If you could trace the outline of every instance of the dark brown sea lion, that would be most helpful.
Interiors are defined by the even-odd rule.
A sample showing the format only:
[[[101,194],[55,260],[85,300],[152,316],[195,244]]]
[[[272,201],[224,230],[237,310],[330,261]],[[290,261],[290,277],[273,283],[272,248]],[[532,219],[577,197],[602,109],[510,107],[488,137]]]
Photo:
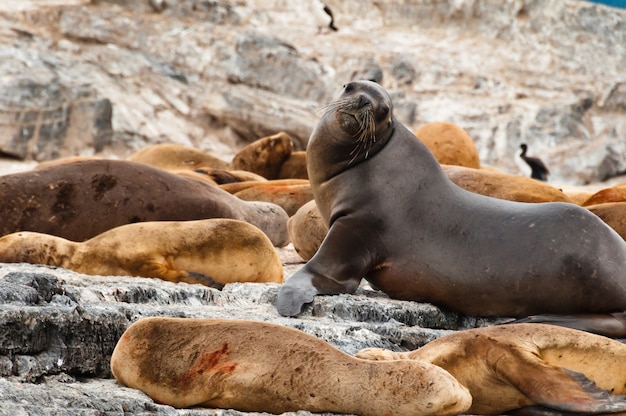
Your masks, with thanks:
[[[446,369],[462,384],[469,389],[473,399],[471,408],[466,413],[474,415],[489,414],[493,415],[508,414],[510,410],[527,408],[524,414],[555,415],[626,413],[626,345],[608,338],[572,329],[538,324],[514,324],[466,330],[443,336],[414,351],[398,352],[375,348],[362,350],[355,355],[359,358],[377,360],[414,360],[431,363]]]
[[[308,179],[308,175],[306,165],[306,151],[297,151],[292,153],[283,164],[281,167],[278,178],[281,179]]]
[[[316,203],[330,230],[315,256],[285,282],[279,291],[277,309],[282,315],[295,316],[318,294],[353,293],[363,277],[392,298],[428,302],[469,315],[522,317],[527,315],[545,313],[567,314],[620,312],[626,310],[626,244],[617,233],[589,211],[574,204],[557,202],[534,204],[507,201],[472,193],[457,186],[449,179],[430,151],[413,134],[394,118],[391,99],[380,85],[366,80],[347,84],[338,100],[330,104],[311,136],[307,150],[308,172]]]
[[[15,174],[0,176],[0,214],[4,220],[0,223],[0,235],[21,231],[32,231],[59,236],[74,241],[84,241],[112,228],[125,224],[148,221],[178,221],[217,218],[229,218],[243,220],[256,226],[266,233],[275,246],[283,246],[288,243],[287,216],[283,209],[273,204],[258,202],[247,202],[235,197],[213,185],[184,177],[140,163],[104,159],[73,162]]]
[[[59,237],[46,234],[24,231],[10,234],[0,237],[0,263],[20,263],[43,264],[61,267],[89,275],[112,275],[152,277],[174,282],[197,283],[219,288],[228,283],[237,282],[283,282],[283,267],[277,252],[268,237],[255,226],[239,220],[217,218],[197,221],[163,221],[128,224],[113,228],[83,242],[75,242]]]
[[[288,134],[281,132],[274,135],[262,138],[255,141],[246,146],[235,155],[231,163],[232,169],[249,171],[260,175],[268,179],[278,179],[283,165],[290,156],[293,150],[293,140]]]
[[[117,381],[129,387],[141,390],[157,402],[180,408],[199,406],[278,414],[300,410],[370,416],[457,415],[469,408],[472,399],[466,389],[444,370],[434,365],[410,360],[379,362],[359,359],[344,353],[328,343],[298,330],[270,323],[238,320],[153,317],[141,319],[129,327],[121,337],[111,357],[111,370]]]

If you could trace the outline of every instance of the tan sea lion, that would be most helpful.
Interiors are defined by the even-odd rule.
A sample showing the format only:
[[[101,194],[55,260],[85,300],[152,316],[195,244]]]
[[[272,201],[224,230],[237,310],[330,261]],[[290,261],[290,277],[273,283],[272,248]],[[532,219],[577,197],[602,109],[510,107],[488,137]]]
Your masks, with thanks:
[[[605,203],[620,202],[626,202],[626,186],[615,186],[599,190],[592,195],[581,204],[581,205],[586,207]]]
[[[568,198],[573,203],[580,206],[595,193],[591,191],[581,187],[573,186],[565,186],[561,185],[559,187]]]
[[[272,184],[273,180],[268,182],[236,192],[234,195],[239,198],[246,201],[261,201],[273,203],[282,207],[289,216],[294,215],[299,208],[313,199],[312,191],[309,183],[293,185],[276,185]]]
[[[540,324],[512,324],[461,331],[443,336],[414,351],[398,352],[374,348],[362,350],[355,355],[360,358],[375,360],[413,360],[435,364],[450,372],[460,383],[469,389],[473,399],[472,406],[466,413],[476,415],[488,414],[495,415],[505,414],[514,409],[525,409],[542,415],[581,414],[606,414],[626,411],[626,362],[626,345],[608,338],[572,329]]]
[[[342,352],[326,342],[298,330],[270,323],[238,320],[153,317],[141,319],[129,327],[121,337],[111,357],[111,371],[118,382],[146,393],[156,402],[180,408],[199,406],[278,414],[299,410],[371,416],[457,415],[470,407],[471,397],[465,388],[444,370],[434,365],[410,360],[402,361],[378,362],[358,359]]]
[[[147,146],[128,157],[126,160],[141,163],[167,170],[177,170],[182,169],[193,170],[200,167],[209,167],[219,169],[229,169],[229,163],[219,158],[208,153],[192,147],[173,143],[151,145]]]
[[[339,99],[330,104],[312,134],[307,147],[308,174],[316,203],[329,231],[316,254],[280,287],[277,302],[278,313],[285,316],[296,316],[318,295],[353,293],[364,278],[391,298],[431,303],[466,315],[518,317],[540,314],[569,315],[583,313],[605,314],[608,320],[615,320],[613,313],[626,311],[626,243],[615,231],[585,208],[564,202],[524,203],[492,198],[462,189],[451,181],[427,147],[394,117],[392,100],[380,85],[369,81],[357,81],[345,85]]]
[[[149,221],[177,221],[216,218],[229,218],[243,220],[256,226],[266,233],[275,246],[282,247],[288,243],[287,216],[283,209],[274,204],[243,201],[213,185],[196,180],[182,177],[173,173],[144,164],[127,161],[102,159],[81,161],[7,175],[0,176],[0,216],[4,219],[0,224],[0,235],[21,231],[32,231],[59,236],[74,241],[83,241],[117,226],[130,223]]]
[[[233,183],[256,181],[267,181],[267,179],[257,174],[241,170],[232,170],[218,169],[206,167],[201,167],[194,170],[194,172],[206,175],[219,185]]]
[[[626,241],[626,202],[607,202],[598,204],[586,206],[587,209],[596,215],[601,219],[620,235]]]
[[[303,260],[308,261],[317,251],[328,231],[328,227],[324,222],[314,200],[312,200],[303,205],[295,214],[291,216],[288,222],[288,230],[291,241],[295,250]]]
[[[278,178],[281,179],[308,179],[308,175],[306,165],[306,151],[295,151],[297,152],[292,152],[288,159],[285,161],[281,167]]]
[[[445,165],[441,167],[448,177],[458,186],[469,191],[483,195],[511,201],[524,202],[572,202],[565,193],[559,189],[544,182],[521,176],[490,170],[474,169],[457,166]]]
[[[303,179],[272,179],[274,180],[252,181],[247,181],[228,183],[221,185],[220,184],[220,188],[232,194],[234,194],[250,188],[263,185],[282,186],[291,186],[308,185],[310,181]]]
[[[415,135],[424,143],[433,154],[438,161],[442,164],[463,166],[470,168],[480,168],[480,161],[477,149],[473,140],[465,130],[454,124],[446,122],[432,122],[421,126],[415,131]]]
[[[168,221],[144,222],[119,226],[83,242],[75,242],[52,235],[30,232],[19,232],[0,237],[0,263],[18,263],[45,264],[64,268],[88,275],[114,275],[152,277],[174,282],[198,283],[219,288],[228,283],[237,282],[283,282],[283,272],[281,260],[268,237],[256,227],[243,221],[228,219],[209,219],[203,220],[174,222]]]
[[[260,175],[268,179],[278,179],[282,166],[290,156],[293,150],[293,140],[287,133],[279,132],[277,134],[259,139],[246,146],[235,155],[231,163],[232,169],[249,171]]]

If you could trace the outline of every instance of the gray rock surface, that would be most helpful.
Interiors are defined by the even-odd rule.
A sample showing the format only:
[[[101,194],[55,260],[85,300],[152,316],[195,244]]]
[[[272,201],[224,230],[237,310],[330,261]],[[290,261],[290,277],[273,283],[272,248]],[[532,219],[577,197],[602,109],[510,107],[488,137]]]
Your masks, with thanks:
[[[477,319],[442,310],[430,304],[392,300],[365,284],[353,295],[318,297],[300,318],[286,318],[278,315],[274,306],[279,285],[275,284],[229,284],[221,291],[199,285],[176,284],[155,279],[83,275],[57,268],[20,264],[1,264],[0,269],[0,391],[0,414],[56,414],[120,414],[124,411],[141,414],[172,414],[185,415],[195,413],[157,405],[140,392],[125,388],[112,380],[109,365],[110,356],[120,336],[131,323],[147,316],[204,317],[262,320],[290,326],[324,339],[347,353],[353,353],[365,347],[380,347],[398,350],[414,349],[450,331],[486,325],[506,319]],[[290,274],[302,265],[292,248],[280,249],[286,270]],[[209,414],[243,414],[214,412]]]

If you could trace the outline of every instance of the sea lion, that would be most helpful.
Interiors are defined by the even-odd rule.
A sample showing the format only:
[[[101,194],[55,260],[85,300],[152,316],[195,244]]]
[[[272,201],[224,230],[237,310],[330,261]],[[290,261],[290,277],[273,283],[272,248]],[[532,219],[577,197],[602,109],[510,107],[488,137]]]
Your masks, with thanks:
[[[231,183],[235,183],[253,181],[267,181],[267,179],[257,174],[241,170],[234,170],[218,169],[207,167],[201,167],[194,170],[194,172],[206,175],[212,179],[215,183],[219,185]]]
[[[219,288],[228,283],[237,282],[283,282],[283,272],[281,260],[268,237],[256,227],[243,221],[222,218],[202,220],[174,222],[170,221],[144,222],[119,226],[83,242],[75,242],[52,235],[30,232],[19,232],[0,237],[0,262],[42,264],[61,267],[88,275],[112,275],[152,277],[174,282],[198,283]]]
[[[151,166],[167,170],[175,170],[182,169],[193,170],[202,167],[209,167],[219,169],[229,169],[229,163],[219,158],[208,153],[192,147],[173,143],[165,143],[147,146],[128,157],[127,160],[135,162],[147,164]]]
[[[307,150],[308,170],[315,201],[329,230],[317,253],[280,288],[277,303],[279,314],[295,317],[318,294],[354,293],[363,277],[392,298],[432,303],[467,315],[518,317],[542,313],[570,314],[588,312],[610,313],[626,311],[626,244],[617,233],[589,211],[574,204],[557,202],[533,204],[502,200],[473,193],[459,187],[450,180],[427,147],[394,117],[391,99],[380,85],[366,80],[346,84],[338,100],[330,104],[312,133]]]
[[[260,175],[268,179],[278,179],[282,165],[287,161],[293,150],[293,139],[286,133],[280,132],[274,135],[261,138],[249,144],[237,152],[231,163],[232,169],[249,171]]]
[[[306,151],[296,151],[291,153],[291,155],[287,159],[282,165],[279,174],[278,179],[308,179],[308,175],[306,165]]]
[[[291,216],[288,222],[288,230],[291,241],[295,250],[303,260],[308,261],[317,251],[328,231],[328,228],[320,214],[314,200],[311,200],[298,209],[295,214]]]
[[[220,188],[232,194],[234,194],[250,188],[262,185],[269,184],[273,186],[285,186],[304,185],[308,185],[310,181],[303,179],[274,179],[272,180],[266,180],[260,181],[254,180],[238,182],[228,183],[220,185]]]
[[[537,414],[549,414],[538,412],[552,410],[552,415],[571,414],[605,414],[626,411],[626,363],[626,345],[608,338],[568,328],[563,328],[542,324],[512,324],[459,331],[439,338],[414,351],[398,352],[375,348],[365,349],[355,355],[360,358],[375,360],[415,360],[434,364],[445,369],[470,391],[473,401],[468,414],[503,414],[515,409],[528,407]]]
[[[415,135],[423,142],[438,160],[440,164],[455,165],[478,169],[480,166],[480,161],[477,148],[474,142],[467,132],[459,126],[446,122],[432,122],[421,126],[415,131]]]
[[[274,185],[271,180],[259,185],[242,190],[233,194],[237,197],[246,201],[263,201],[273,203],[282,207],[289,216],[294,215],[299,208],[313,199],[311,188],[309,183],[292,185]]]
[[[613,229],[626,241],[626,202],[606,202],[584,207],[596,215]]]
[[[324,341],[298,330],[270,323],[239,320],[152,317],[139,320],[126,330],[116,345],[111,358],[111,370],[117,381],[129,387],[141,390],[157,402],[179,408],[198,406],[277,414],[301,410],[370,416],[454,415],[461,413],[471,405],[471,397],[465,388],[444,370],[434,365],[410,360],[402,361],[378,362],[358,359],[341,351]]]
[[[602,189],[596,192],[584,201],[581,205],[586,207],[605,203],[624,202],[626,201],[626,186],[620,185]]]
[[[266,233],[275,246],[282,247],[288,243],[287,216],[283,209],[274,204],[259,202],[247,202],[235,197],[213,185],[198,180],[185,178],[170,172],[140,163],[121,160],[107,160],[103,159],[73,162],[30,171],[0,176],[0,216],[4,219],[0,224],[0,235],[21,231],[32,231],[59,236],[74,241],[83,241],[117,226],[130,223],[148,221],[178,221],[217,218],[229,218],[243,220],[256,226]]]
[[[483,195],[512,201],[537,203],[542,202],[571,202],[568,196],[561,190],[544,182],[535,180],[527,177],[500,172],[493,170],[477,169],[467,168],[459,166],[443,165],[442,167],[447,176],[457,185],[469,191]]]

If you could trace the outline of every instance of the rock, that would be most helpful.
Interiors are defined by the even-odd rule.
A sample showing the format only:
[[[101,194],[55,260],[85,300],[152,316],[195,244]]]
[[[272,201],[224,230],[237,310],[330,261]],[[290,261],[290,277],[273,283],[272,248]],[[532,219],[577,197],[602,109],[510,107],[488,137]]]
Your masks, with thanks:
[[[0,391],[12,391],[1,395],[0,409],[17,408],[27,412],[36,408],[49,409],[52,403],[62,406],[68,414],[88,407],[101,412],[113,412],[142,405],[156,414],[189,414],[159,406],[138,392],[133,392],[111,381],[109,366],[110,356],[120,336],[131,323],[144,316],[211,317],[268,321],[293,327],[314,335],[351,354],[365,347],[380,347],[398,350],[414,349],[452,330],[487,325],[504,319],[479,319],[448,312],[429,304],[392,300],[365,284],[353,295],[319,296],[300,318],[287,318],[279,316],[274,307],[279,284],[229,284],[221,291],[200,285],[176,284],[155,279],[105,276],[88,276],[53,267],[18,264],[2,264],[0,270],[0,375],[4,378],[0,384]],[[33,382],[46,384],[46,395],[38,395],[39,388]],[[282,257],[288,259],[293,250],[288,250]]]
[[[482,162],[513,174],[527,173],[517,159],[519,144],[525,141],[548,164],[551,183],[569,185],[592,183],[624,172],[626,157],[621,150],[626,141],[623,64],[626,54],[626,11],[577,0],[558,2],[508,0],[498,6],[484,1],[356,0],[329,1],[340,31],[318,35],[307,1],[286,6],[282,0],[250,0],[246,2],[189,0],[181,1],[61,0],[52,4],[37,2],[6,3],[0,6],[0,52],[4,77],[1,83],[0,128],[3,134],[0,150],[19,158],[43,160],[60,156],[99,153],[125,157],[147,144],[174,143],[200,148],[229,160],[237,150],[255,139],[284,131],[294,138],[296,150],[303,150],[322,106],[338,93],[340,85],[356,77],[376,79],[392,93],[397,117],[411,129],[432,121],[448,121],[465,129],[476,143]],[[61,109],[61,117],[48,112],[49,106]],[[75,141],[76,130],[87,136]]]

